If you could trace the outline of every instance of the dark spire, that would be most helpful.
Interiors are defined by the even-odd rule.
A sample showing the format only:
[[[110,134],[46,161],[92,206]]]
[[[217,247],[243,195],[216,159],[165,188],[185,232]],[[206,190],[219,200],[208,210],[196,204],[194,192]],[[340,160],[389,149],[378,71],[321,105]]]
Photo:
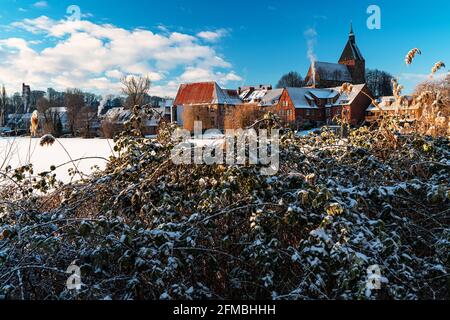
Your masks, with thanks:
[[[353,29],[352,20],[350,23],[350,28],[349,39],[354,42],[355,40],[355,35]]]
[[[349,39],[339,60],[340,62],[352,60],[364,60],[364,59],[359,49],[356,44],[355,36],[353,28],[352,23],[350,23],[350,28]]]

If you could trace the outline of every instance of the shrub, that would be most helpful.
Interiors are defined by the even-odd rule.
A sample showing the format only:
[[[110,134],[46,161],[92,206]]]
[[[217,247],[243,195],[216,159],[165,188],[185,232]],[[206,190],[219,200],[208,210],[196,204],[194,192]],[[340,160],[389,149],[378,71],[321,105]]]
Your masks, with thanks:
[[[352,129],[345,141],[330,131],[298,138],[289,130],[281,130],[280,171],[275,177],[261,176],[259,166],[173,165],[169,158],[174,143],[168,138],[175,127],[167,124],[161,128],[158,141],[146,140],[140,131],[140,111],[136,110],[123,133],[117,135],[115,148],[119,157],[112,158],[104,172],[96,174],[87,181],[57,189],[49,194],[36,194],[0,203],[0,295],[10,298],[41,299],[380,299],[449,299],[448,276],[450,233],[448,209],[450,202],[448,189],[450,152],[448,139],[427,137],[417,134],[401,135],[386,127],[370,130],[366,128]],[[83,286],[81,291],[69,291],[65,286],[68,275],[64,272],[72,262],[81,267]],[[367,290],[367,269],[378,264],[385,280],[380,291]],[[268,117],[258,125],[277,122]]]

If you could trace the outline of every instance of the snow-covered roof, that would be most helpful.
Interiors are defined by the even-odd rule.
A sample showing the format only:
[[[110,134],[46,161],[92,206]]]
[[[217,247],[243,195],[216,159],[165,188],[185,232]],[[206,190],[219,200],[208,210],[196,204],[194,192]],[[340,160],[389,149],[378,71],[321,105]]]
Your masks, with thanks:
[[[339,91],[334,88],[326,89],[321,89],[311,88],[308,93],[312,94],[314,96],[319,99],[331,99],[336,97],[339,95]]]
[[[302,109],[315,109],[318,107],[312,101],[311,105],[306,98],[306,96],[309,92],[311,88],[286,88],[293,104],[295,108]]]
[[[326,107],[330,107],[334,105],[340,105],[349,104],[353,103],[354,99],[359,95],[365,86],[365,83],[360,85],[354,85],[351,94],[348,95],[345,93],[340,94],[340,87],[319,89],[317,88],[287,88],[288,93],[296,109],[297,108],[317,108],[315,101],[317,99],[323,100],[326,99],[325,104]]]
[[[344,105],[353,103],[354,99],[359,95],[365,86],[365,84],[359,84],[357,85],[353,85],[353,88],[351,93],[350,94],[344,93],[342,93],[334,104],[335,105]],[[337,92],[339,92],[340,88],[341,87],[339,87],[331,88]]]
[[[272,85],[263,85],[261,84],[257,86],[243,86],[238,88],[238,95],[241,100],[247,103],[253,103],[258,100],[262,99],[263,96],[268,92],[272,90]]]
[[[123,108],[124,107],[120,107],[118,108],[113,108],[107,111],[105,118],[119,122],[124,122],[130,119],[131,115],[131,111]]]
[[[266,89],[255,89],[254,91],[250,93],[250,95],[246,98],[246,102],[254,102],[261,99],[267,94],[268,90]]]
[[[380,103],[393,102],[397,101],[396,100],[395,96],[382,96],[377,99],[377,101]]]
[[[415,106],[411,106],[400,105],[397,103],[397,99],[393,96],[382,96],[377,99],[378,107],[377,107],[372,104],[371,104],[367,110],[369,111],[378,110],[390,111],[391,110],[413,110],[419,108]],[[413,96],[404,96],[405,99],[409,102],[413,101]]]
[[[243,90],[239,95],[239,96],[242,100],[246,99],[249,94],[250,94],[251,90],[252,89],[245,89],[247,90]]]
[[[119,123],[122,123],[129,120],[130,119],[132,114],[131,110],[126,109],[122,107],[118,107],[120,108],[113,108],[107,111],[105,118],[110,120],[111,121]],[[157,126],[160,120],[159,119],[151,118],[153,119],[149,119],[145,120],[145,124],[148,126]],[[159,115],[164,116],[165,111],[165,107],[161,107],[157,108],[153,108]]]
[[[323,80],[339,81],[346,82],[352,82],[352,78],[347,66],[342,64],[337,63],[321,62],[316,62],[313,64],[316,70],[316,73],[322,81]]]
[[[407,110],[416,110],[420,108],[417,106],[400,106],[396,104],[394,105],[387,106],[383,105],[379,105],[379,107],[376,106],[372,104],[368,107],[367,111],[375,111],[379,110],[386,111]]]
[[[242,102],[238,97],[234,95],[232,96],[229,94],[227,90],[222,90],[219,85],[215,82],[215,86],[213,103],[234,105],[241,104]]]
[[[271,106],[277,104],[281,97],[283,93],[284,89],[273,89],[273,90],[266,91],[268,92],[261,98],[260,106]]]

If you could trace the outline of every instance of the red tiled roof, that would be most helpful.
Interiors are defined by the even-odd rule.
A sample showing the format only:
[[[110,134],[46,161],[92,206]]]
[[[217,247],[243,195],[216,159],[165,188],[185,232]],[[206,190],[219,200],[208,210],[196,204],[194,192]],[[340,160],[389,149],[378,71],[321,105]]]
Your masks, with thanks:
[[[197,104],[203,104],[203,103],[207,104],[212,103],[215,98],[214,94],[215,90],[216,82],[204,82],[202,83],[182,84],[180,87],[175,100],[174,105]]]
[[[219,85],[215,82],[204,82],[198,83],[184,84],[180,86],[177,96],[175,100],[174,105],[191,105],[214,104],[219,104],[236,105],[241,103],[241,100],[240,100],[236,90],[222,90]]]

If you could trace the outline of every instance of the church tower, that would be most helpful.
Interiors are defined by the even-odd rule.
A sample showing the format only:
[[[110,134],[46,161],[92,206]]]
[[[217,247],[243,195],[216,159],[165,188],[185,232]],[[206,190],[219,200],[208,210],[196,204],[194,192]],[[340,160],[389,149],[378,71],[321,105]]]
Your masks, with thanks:
[[[347,65],[353,80],[353,84],[361,84],[366,82],[365,77],[365,61],[357,45],[356,46],[355,34],[354,34],[352,25],[351,23],[350,30],[349,39],[347,43],[339,60],[339,64]]]

